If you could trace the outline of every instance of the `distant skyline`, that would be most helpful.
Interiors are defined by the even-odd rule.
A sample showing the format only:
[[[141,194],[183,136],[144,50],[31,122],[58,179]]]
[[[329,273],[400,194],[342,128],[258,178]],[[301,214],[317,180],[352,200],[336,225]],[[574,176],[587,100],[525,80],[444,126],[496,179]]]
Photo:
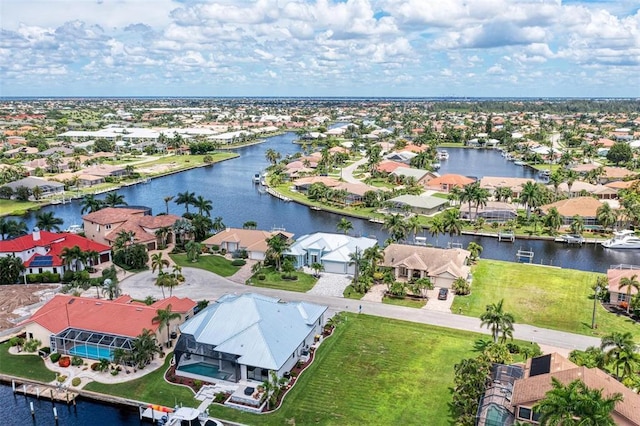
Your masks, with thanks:
[[[0,96],[167,96],[366,97],[640,97],[640,3],[636,0],[578,0],[566,1],[528,0],[223,0],[39,0],[0,0]]]

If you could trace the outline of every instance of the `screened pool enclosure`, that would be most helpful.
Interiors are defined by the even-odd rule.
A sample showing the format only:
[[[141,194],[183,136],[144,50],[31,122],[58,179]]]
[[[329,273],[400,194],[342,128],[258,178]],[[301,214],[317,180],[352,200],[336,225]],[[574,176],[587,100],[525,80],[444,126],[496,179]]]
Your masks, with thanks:
[[[240,366],[237,362],[238,356],[236,355],[216,351],[213,345],[197,342],[192,335],[182,334],[176,344],[174,351],[174,355],[176,366],[176,374],[201,380],[210,381],[213,379],[237,382],[241,377]]]
[[[115,349],[123,349],[131,352],[134,338],[127,337],[72,328],[69,328],[64,330],[56,335],[51,337],[50,341],[51,351],[62,354],[98,360],[103,358],[112,360]]]

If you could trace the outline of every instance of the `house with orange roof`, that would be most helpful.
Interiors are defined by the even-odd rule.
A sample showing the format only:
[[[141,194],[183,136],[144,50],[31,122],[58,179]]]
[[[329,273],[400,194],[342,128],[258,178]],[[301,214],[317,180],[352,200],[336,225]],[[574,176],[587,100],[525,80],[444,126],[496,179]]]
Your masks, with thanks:
[[[501,177],[485,176],[480,179],[480,187],[488,190],[492,195],[497,188],[508,188],[511,190],[512,194],[511,198],[519,198],[523,185],[528,182],[535,183],[535,179],[527,178]]]
[[[190,299],[173,297],[158,301],[150,305],[135,302],[127,295],[114,300],[99,299],[58,294],[46,303],[28,319],[20,323],[29,339],[38,339],[54,353],[98,360],[102,358],[112,359],[115,349],[133,350],[133,342],[145,329],[154,332],[159,344],[166,345],[178,336],[179,325],[193,316],[197,303]],[[167,309],[170,304],[172,312],[180,313],[180,318],[174,319],[167,325],[154,321],[159,309]]]
[[[112,245],[121,231],[134,232],[134,241],[146,245],[149,250],[155,250],[160,245],[156,231],[163,229],[167,230],[166,243],[172,243],[175,237],[171,228],[182,217],[175,215],[170,215],[151,216],[147,208],[132,208],[126,207],[120,208],[108,207],[82,216],[85,234],[88,238],[101,244]]]
[[[88,266],[93,266],[111,261],[111,247],[95,242],[73,233],[57,233],[36,229],[30,234],[9,240],[0,240],[0,258],[12,255],[21,259],[25,267],[25,274],[37,274],[47,272],[62,275],[68,270],[79,271]],[[72,264],[65,264],[62,253],[65,248],[72,248],[77,246],[84,252],[98,252],[97,258],[84,261],[74,260]]]
[[[599,227],[596,217],[598,208],[602,206],[602,202],[590,196],[581,196],[562,200],[539,207],[546,215],[550,209],[555,207],[563,218],[563,225],[569,225],[572,223],[574,216],[579,216],[583,218],[585,227]]]
[[[631,298],[638,293],[638,290],[631,286],[629,288],[631,297],[627,297],[627,287],[620,289],[620,281],[624,278],[632,279],[634,277],[637,279],[640,275],[640,266],[633,266],[627,267],[624,265],[619,265],[619,266],[611,268],[607,270],[608,288],[610,295],[610,303],[616,304],[629,303]]]
[[[216,246],[227,251],[228,253],[232,253],[240,251],[246,251],[249,259],[260,261],[265,259],[268,248],[267,240],[277,235],[289,242],[295,234],[283,231],[269,231],[235,228],[227,228],[201,242],[209,248]]]
[[[606,183],[608,182],[621,180],[634,177],[638,174],[634,172],[622,167],[614,167],[604,166],[604,173],[601,175],[600,180],[601,183]]]
[[[457,174],[445,174],[426,181],[426,188],[432,190],[444,192],[448,192],[455,187],[460,188],[475,182],[475,179],[461,175]]]
[[[406,168],[409,167],[407,164],[394,161],[390,160],[382,160],[376,167],[376,171],[382,173],[391,173],[397,169],[397,168],[402,167]]]
[[[331,177],[321,176],[312,176],[296,179],[293,183],[296,190],[303,193],[307,192],[309,188],[312,185],[316,183],[321,183],[328,187],[333,188],[339,185],[340,181],[336,179]]]

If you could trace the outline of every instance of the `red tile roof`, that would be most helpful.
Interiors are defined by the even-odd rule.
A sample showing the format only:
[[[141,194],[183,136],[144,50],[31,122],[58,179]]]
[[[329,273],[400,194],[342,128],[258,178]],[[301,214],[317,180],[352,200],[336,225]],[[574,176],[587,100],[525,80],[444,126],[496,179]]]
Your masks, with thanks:
[[[103,225],[118,223],[124,222],[134,215],[143,215],[146,210],[145,209],[123,208],[118,208],[108,207],[83,216],[83,219],[95,223]]]
[[[159,324],[152,321],[161,307],[154,305],[149,306],[131,303],[121,303],[127,299],[120,298],[113,301],[63,295],[57,295],[20,325],[24,325],[34,322],[53,333],[58,333],[67,328],[71,327],[85,330],[131,337],[137,337],[145,328],[155,332],[158,328]],[[173,297],[165,300],[172,304],[172,310],[176,312],[185,312],[196,306],[196,302],[187,298],[181,299]],[[187,305],[188,309],[182,310]]]

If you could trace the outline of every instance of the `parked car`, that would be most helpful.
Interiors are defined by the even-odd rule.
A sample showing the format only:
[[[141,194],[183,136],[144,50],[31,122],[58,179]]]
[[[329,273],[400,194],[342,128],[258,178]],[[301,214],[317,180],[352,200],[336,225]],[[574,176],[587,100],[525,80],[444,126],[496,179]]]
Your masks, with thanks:
[[[448,294],[448,289],[444,288],[441,288],[439,291],[438,296],[438,300],[447,300]]]

